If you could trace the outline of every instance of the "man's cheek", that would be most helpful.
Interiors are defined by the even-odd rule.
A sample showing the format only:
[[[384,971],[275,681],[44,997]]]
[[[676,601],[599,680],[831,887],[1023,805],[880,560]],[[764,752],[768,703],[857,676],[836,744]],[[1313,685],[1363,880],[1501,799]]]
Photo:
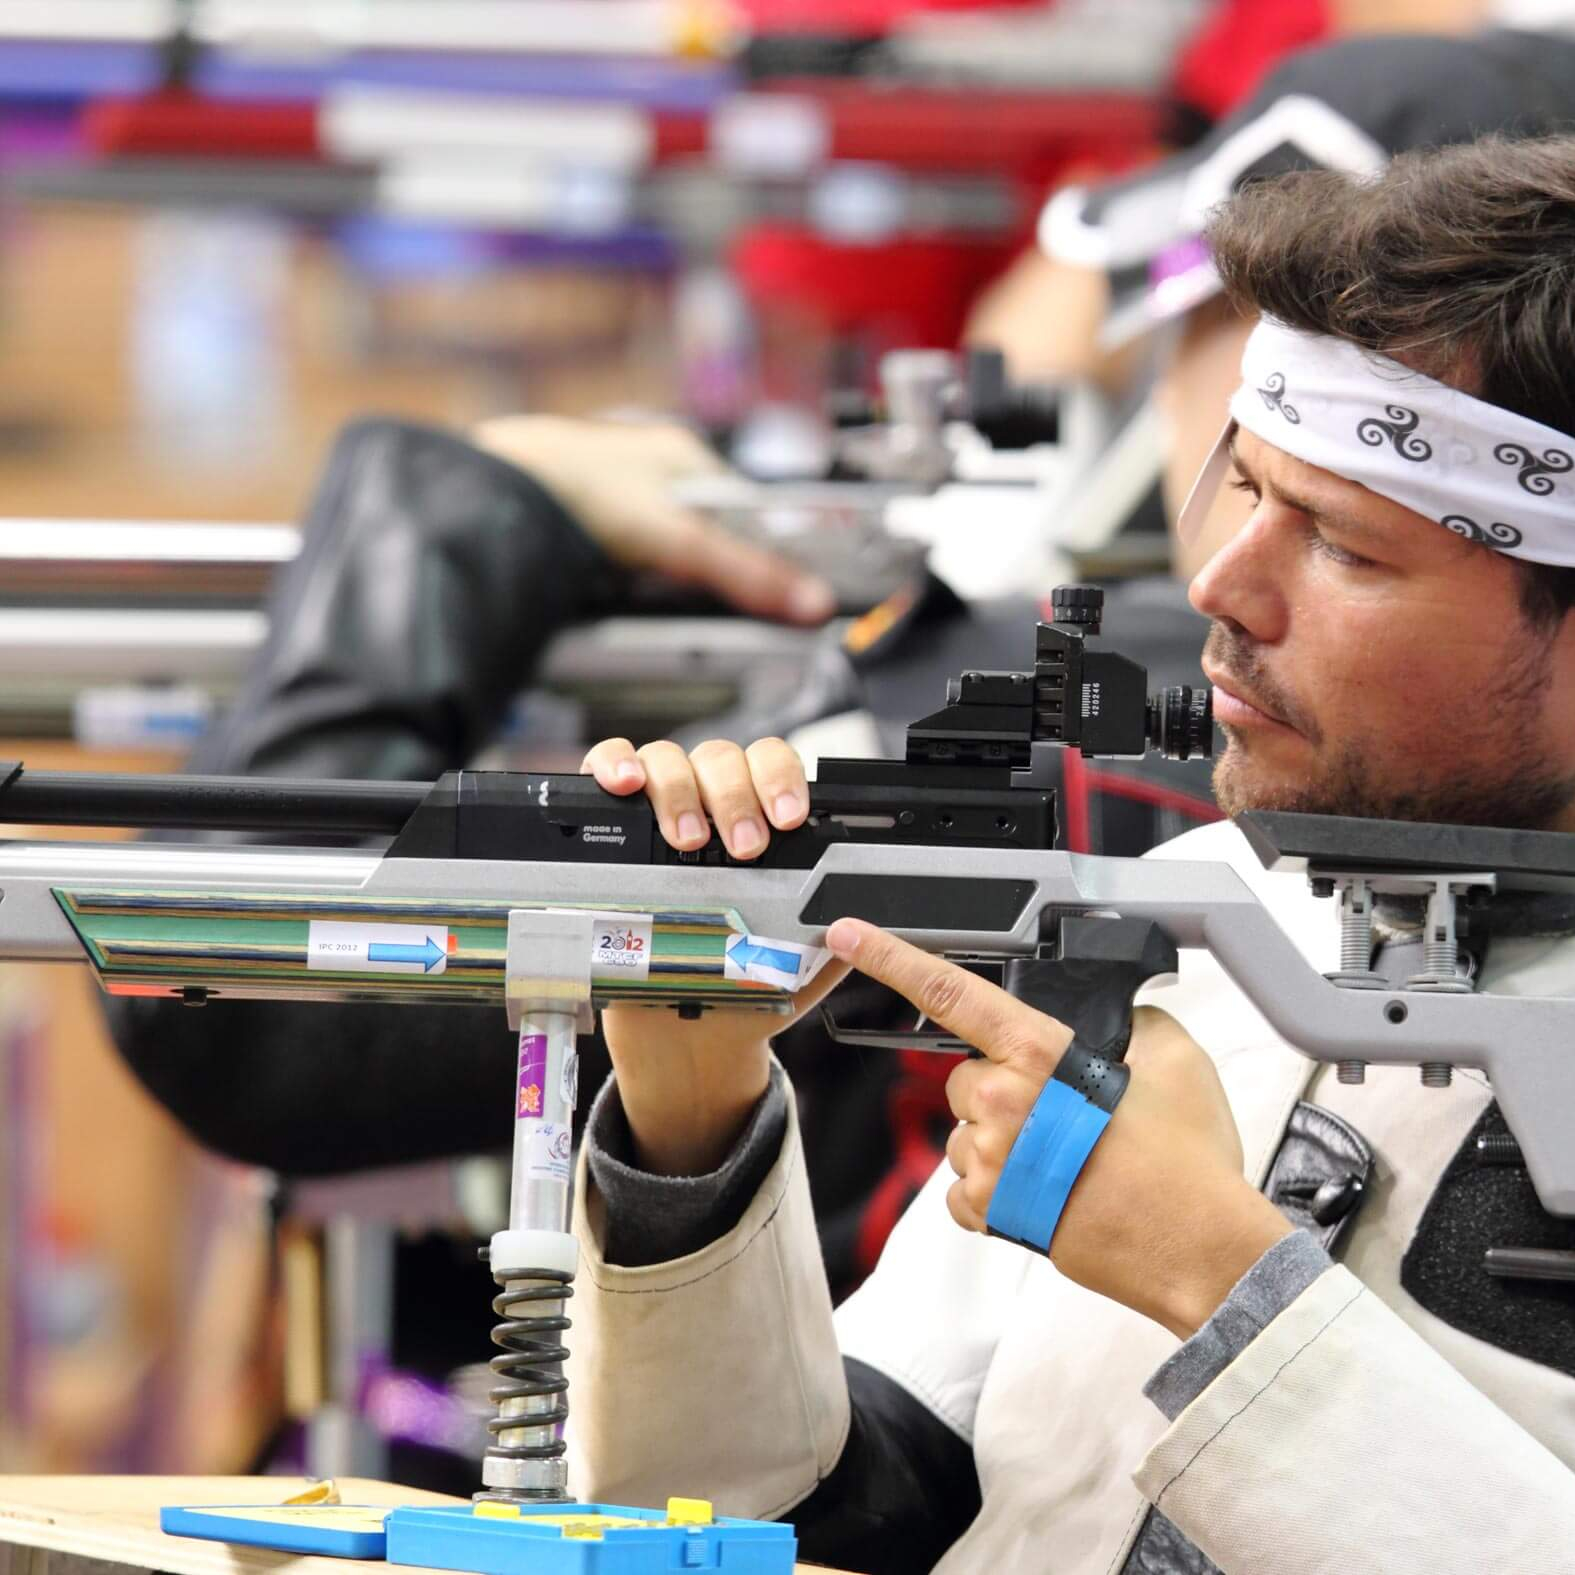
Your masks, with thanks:
[[[1344,619],[1330,615],[1316,649],[1306,652],[1296,667],[1298,693],[1308,734],[1314,739],[1332,745],[1348,735],[1385,736],[1421,710],[1431,711],[1441,672],[1432,640],[1404,632],[1393,618]]]

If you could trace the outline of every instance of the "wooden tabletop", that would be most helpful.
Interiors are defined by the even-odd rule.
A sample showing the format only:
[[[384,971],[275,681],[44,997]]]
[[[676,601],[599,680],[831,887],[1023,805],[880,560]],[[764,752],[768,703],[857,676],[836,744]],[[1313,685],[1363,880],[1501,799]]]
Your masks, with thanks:
[[[289,1575],[353,1575],[357,1569],[389,1569],[381,1563],[299,1555],[219,1542],[167,1536],[158,1529],[159,1509],[165,1505],[278,1504],[309,1486],[305,1479],[288,1477],[0,1476],[0,1543],[28,1546],[176,1575],[262,1575],[289,1566]],[[341,1478],[338,1485],[344,1502],[383,1505],[432,1505],[460,1503],[458,1499],[366,1479]],[[819,1566],[798,1565],[803,1575],[814,1575]]]

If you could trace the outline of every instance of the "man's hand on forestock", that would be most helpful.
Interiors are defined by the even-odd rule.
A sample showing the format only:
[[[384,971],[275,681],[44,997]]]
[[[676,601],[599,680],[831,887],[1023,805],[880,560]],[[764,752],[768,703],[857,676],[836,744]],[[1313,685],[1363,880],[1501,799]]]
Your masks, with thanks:
[[[794,997],[791,1015],[774,1015],[747,1009],[713,1009],[696,1021],[682,1020],[674,1011],[628,1005],[607,1007],[602,1016],[603,1028],[637,1157],[647,1171],[674,1176],[704,1174],[722,1165],[766,1090],[770,1074],[770,1040],[820,1001],[847,973],[841,965],[830,964]],[[593,746],[582,765],[606,791],[623,796],[644,790],[652,802],[663,837],[674,847],[692,852],[718,836],[734,859],[750,861],[765,851],[772,833],[801,826],[809,812],[809,790],[801,760],[782,739],[762,739],[746,750],[726,741],[710,740],[689,753],[670,741],[655,741],[637,750],[627,739],[610,739]]]
[[[1184,1339],[1202,1325],[1266,1249],[1293,1227],[1243,1176],[1240,1137],[1212,1061],[1172,1017],[1154,1008],[1139,1008],[1127,1057],[1132,1081],[1074,1185],[1051,1243],[1050,1259],[1064,1275],[1159,1322]],[[1072,1038],[1071,1030],[974,975],[859,920],[843,919],[828,931],[827,944],[839,958],[902,994],[928,1018],[983,1054],[956,1066],[947,1083],[947,1097],[959,1123],[947,1143],[947,1158],[957,1177],[948,1194],[949,1211],[962,1227],[983,1232],[996,1186],[1018,1134]]]

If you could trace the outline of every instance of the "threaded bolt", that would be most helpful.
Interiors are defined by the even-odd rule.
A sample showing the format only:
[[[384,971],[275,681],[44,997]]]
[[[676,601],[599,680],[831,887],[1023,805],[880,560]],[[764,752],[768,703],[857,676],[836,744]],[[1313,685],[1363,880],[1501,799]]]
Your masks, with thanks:
[[[1372,917],[1371,896],[1366,880],[1355,876],[1342,888],[1340,913],[1341,925],[1341,965],[1337,972],[1326,976],[1334,983],[1344,988],[1374,989],[1383,987],[1384,981],[1372,968]]]
[[[1483,1132],[1477,1139],[1475,1146],[1478,1161],[1485,1164],[1504,1165],[1520,1165],[1523,1159],[1519,1143],[1511,1132]]]
[[[1340,1084],[1360,1085],[1365,1083],[1367,1064],[1362,1060],[1350,1059],[1337,1062],[1337,1079]]]
[[[1350,886],[1342,912],[1341,953],[1341,973],[1357,973],[1370,971],[1372,961],[1372,920],[1370,899],[1365,882],[1357,881]]]
[[[1443,1063],[1422,1063],[1420,1069],[1422,1086],[1427,1088],[1442,1089],[1450,1087],[1452,1082],[1453,1069],[1451,1065]]]
[[[1408,988],[1436,993],[1469,993],[1472,988],[1470,981],[1460,976],[1458,970],[1459,950],[1456,929],[1456,892],[1448,881],[1436,881],[1428,900],[1424,946],[1423,971],[1408,982]]]

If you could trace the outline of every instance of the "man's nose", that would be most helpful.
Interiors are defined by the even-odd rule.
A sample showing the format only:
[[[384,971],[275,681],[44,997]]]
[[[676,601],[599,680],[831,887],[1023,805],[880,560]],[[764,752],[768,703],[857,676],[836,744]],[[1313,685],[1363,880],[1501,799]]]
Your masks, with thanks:
[[[1261,503],[1243,528],[1224,545],[1195,576],[1189,588],[1189,599],[1196,610],[1210,618],[1235,624],[1260,643],[1273,643],[1284,636],[1288,604],[1286,577],[1289,567],[1284,561],[1283,543],[1267,517],[1268,508]]]

